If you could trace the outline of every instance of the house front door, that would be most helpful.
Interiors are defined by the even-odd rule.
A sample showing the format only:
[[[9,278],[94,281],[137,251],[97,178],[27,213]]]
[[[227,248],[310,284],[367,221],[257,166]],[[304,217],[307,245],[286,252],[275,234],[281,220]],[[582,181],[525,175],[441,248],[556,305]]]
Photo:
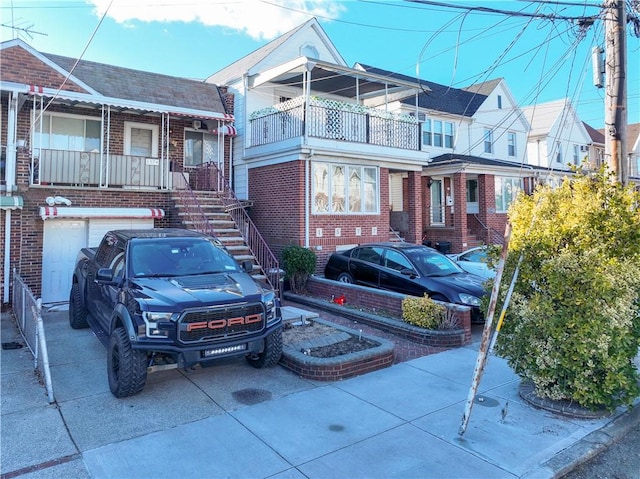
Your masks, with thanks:
[[[432,182],[430,190],[431,202],[431,225],[444,225],[444,207],[445,209],[443,193],[444,191],[442,179],[432,179]]]
[[[467,179],[466,186],[467,190],[466,195],[467,199],[466,203],[467,209],[468,214],[479,214],[478,189],[478,179]]]

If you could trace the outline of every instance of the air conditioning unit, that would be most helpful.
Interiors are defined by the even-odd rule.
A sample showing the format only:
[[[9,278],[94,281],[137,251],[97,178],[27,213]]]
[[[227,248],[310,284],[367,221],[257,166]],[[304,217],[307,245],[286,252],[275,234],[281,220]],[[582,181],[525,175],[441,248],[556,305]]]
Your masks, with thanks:
[[[202,125],[202,122],[199,120],[193,120],[192,125],[193,129],[200,129]]]
[[[581,145],[579,150],[584,152],[589,150],[589,147],[586,145]]]

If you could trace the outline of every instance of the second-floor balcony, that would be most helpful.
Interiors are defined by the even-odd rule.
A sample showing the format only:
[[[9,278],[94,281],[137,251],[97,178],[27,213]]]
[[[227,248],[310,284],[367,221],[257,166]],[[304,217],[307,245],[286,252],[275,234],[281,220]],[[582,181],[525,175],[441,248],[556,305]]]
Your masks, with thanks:
[[[315,97],[309,97],[308,106],[304,97],[298,97],[255,112],[250,117],[250,146],[258,146],[304,136],[389,147],[417,151],[421,149],[421,125],[413,116],[389,112],[381,109],[372,108],[356,103],[350,103]]]
[[[108,187],[138,189],[166,189],[170,187],[169,161],[165,159],[126,155],[109,155],[92,152],[40,149],[35,152],[31,163],[30,180],[30,185],[57,186]]]

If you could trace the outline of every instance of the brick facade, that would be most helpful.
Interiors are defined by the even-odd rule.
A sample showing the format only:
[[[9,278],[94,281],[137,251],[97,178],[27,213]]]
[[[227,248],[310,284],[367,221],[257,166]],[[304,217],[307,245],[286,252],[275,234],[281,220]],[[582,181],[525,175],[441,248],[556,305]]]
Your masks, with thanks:
[[[104,116],[100,105],[69,106],[58,102],[48,105],[48,99],[26,94],[20,100],[16,123],[16,139],[26,141],[26,147],[17,149],[15,174],[16,194],[23,198],[23,209],[10,211],[11,224],[10,251],[5,251],[6,211],[0,211],[0,237],[2,241],[0,252],[0,301],[4,300],[5,273],[4,260],[9,255],[10,270],[16,269],[37,296],[41,295],[43,251],[45,221],[60,221],[55,219],[42,219],[39,213],[40,207],[47,206],[45,198],[59,196],[69,199],[73,208],[162,208],[167,217],[154,220],[154,227],[179,226],[171,212],[174,206],[170,190],[152,189],[138,189],[126,187],[101,187],[97,185],[67,186],[40,184],[32,184],[30,172],[34,163],[30,154],[38,145],[30,145],[33,131],[33,116],[41,113],[42,106],[47,105],[47,112],[71,115],[103,121],[108,133],[103,135],[103,153],[111,155],[125,155],[125,122],[143,123],[158,126],[158,156],[165,155],[171,171],[178,172],[184,170],[184,145],[185,129],[192,127],[191,118],[175,115],[168,117],[168,131],[163,130],[163,115],[154,113],[120,113],[118,108],[112,108],[109,114],[105,111]],[[58,89],[65,79],[63,75],[20,46],[2,49],[2,81],[54,89]],[[4,160],[6,156],[8,112],[7,107],[8,95],[4,92],[0,104],[0,138]],[[61,89],[81,93],[89,93],[79,85],[67,80]],[[229,173],[229,151],[230,137],[224,137],[225,173]],[[234,95],[225,91],[222,99],[226,110],[233,109]],[[3,170],[2,175],[3,195],[5,183]]]
[[[283,248],[291,244],[305,246],[305,163],[301,160],[287,163],[249,169],[249,195],[253,203],[250,215],[260,233],[279,259]],[[322,273],[328,257],[338,246],[385,241],[389,241],[389,191],[388,170],[381,167],[379,188],[380,214],[360,214],[356,215],[340,214],[309,214],[309,246],[317,255],[317,273]]]

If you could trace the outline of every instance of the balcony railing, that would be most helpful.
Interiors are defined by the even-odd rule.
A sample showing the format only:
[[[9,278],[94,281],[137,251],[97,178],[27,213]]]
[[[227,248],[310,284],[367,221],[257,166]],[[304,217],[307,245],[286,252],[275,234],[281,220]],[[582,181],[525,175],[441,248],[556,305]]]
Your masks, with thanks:
[[[168,187],[169,182],[168,167],[168,160],[164,159],[125,155],[101,155],[100,153],[43,149],[33,156],[31,167],[31,184],[69,186],[121,187],[142,189],[153,188],[163,189]]]
[[[251,146],[264,145],[302,136],[306,133],[310,137],[322,138],[412,150],[420,150],[421,128],[419,122],[414,118],[408,115],[392,113],[382,110],[366,107],[362,105],[311,97],[309,101],[308,115],[305,119],[306,110],[304,97],[299,97],[253,113],[250,118]]]

